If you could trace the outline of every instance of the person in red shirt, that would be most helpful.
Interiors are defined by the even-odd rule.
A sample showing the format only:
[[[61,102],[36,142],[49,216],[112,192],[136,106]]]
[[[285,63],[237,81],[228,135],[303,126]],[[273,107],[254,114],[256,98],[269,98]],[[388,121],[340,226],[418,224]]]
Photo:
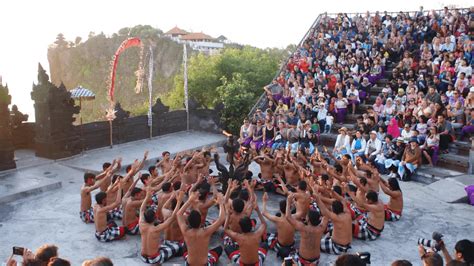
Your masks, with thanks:
[[[277,82],[280,86],[284,87],[286,82],[285,78],[284,73],[280,73],[279,77],[277,78]]]
[[[302,58],[299,63],[299,67],[301,72],[303,73],[307,73],[309,68],[309,65],[306,59]]]
[[[296,64],[294,62],[293,58],[290,58],[287,65],[287,70],[290,72],[294,71],[294,68]]]

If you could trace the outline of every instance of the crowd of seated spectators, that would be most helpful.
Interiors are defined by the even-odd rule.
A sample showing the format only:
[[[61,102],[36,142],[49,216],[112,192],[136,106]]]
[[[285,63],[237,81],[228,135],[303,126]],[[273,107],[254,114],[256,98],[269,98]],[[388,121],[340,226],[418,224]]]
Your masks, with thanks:
[[[303,43],[289,59],[285,68],[271,85],[265,87],[268,105],[256,111],[250,120],[246,120],[240,131],[240,144],[254,149],[287,147],[293,151],[302,149],[312,154],[321,134],[330,133],[335,123],[342,125],[350,114],[356,115],[357,122],[354,129],[340,128],[334,151],[339,156],[349,153],[354,161],[357,157],[377,163],[380,171],[394,175],[404,175],[415,170],[423,162],[435,166],[439,153],[448,153],[449,142],[468,139],[474,131],[474,81],[471,70],[474,63],[473,40],[474,8],[462,10],[423,11],[422,6],[420,11],[411,14],[402,12],[394,14],[380,13],[350,16],[341,13],[334,16],[323,15],[316,27],[312,28]],[[406,150],[411,150],[411,156],[407,156]],[[392,69],[391,73],[385,73],[388,68]]]

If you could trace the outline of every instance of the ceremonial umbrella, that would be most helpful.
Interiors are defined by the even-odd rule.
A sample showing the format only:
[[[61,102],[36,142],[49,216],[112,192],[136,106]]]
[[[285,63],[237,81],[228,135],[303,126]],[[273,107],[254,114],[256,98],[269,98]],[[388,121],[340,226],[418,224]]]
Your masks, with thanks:
[[[71,96],[71,98],[76,100],[78,99],[80,103],[80,107],[82,110],[82,100],[91,100],[95,99],[95,94],[91,91],[88,89],[84,88],[81,86],[77,87],[77,88],[70,90]],[[82,118],[82,112],[80,112],[80,126],[81,142],[82,150],[84,150],[82,139],[83,134],[82,129],[82,123],[83,125]]]
[[[86,100],[91,100],[95,99],[95,94],[91,91],[88,89],[84,88],[81,86],[77,87],[77,88],[70,90],[71,96],[72,99],[79,100],[81,109],[82,109],[82,100],[88,101]],[[82,115],[80,115],[80,123],[82,127]]]

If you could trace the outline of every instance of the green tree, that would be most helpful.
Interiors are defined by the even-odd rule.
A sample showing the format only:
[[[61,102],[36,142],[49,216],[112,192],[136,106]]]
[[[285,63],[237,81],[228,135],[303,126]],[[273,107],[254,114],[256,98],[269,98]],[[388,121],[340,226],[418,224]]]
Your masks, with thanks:
[[[271,82],[279,66],[283,52],[272,54],[268,51],[248,46],[246,46],[241,49],[233,48],[226,48],[220,54],[212,56],[207,56],[203,54],[197,54],[191,57],[188,62],[188,83],[189,95],[195,99],[204,106],[212,108],[221,101],[216,92],[217,87],[223,85],[222,80],[222,76],[228,80],[232,80],[235,73],[239,73],[242,79],[247,81],[249,86],[246,90],[252,93],[256,99],[263,92],[262,87]],[[182,108],[183,104],[184,91],[183,86],[183,70],[175,76],[175,87],[163,101],[172,108]]]
[[[200,53],[190,58],[188,62],[188,83],[189,97],[197,100],[201,104],[206,107],[213,107],[216,97],[215,89],[221,84],[219,75],[216,66],[221,57],[215,56],[210,57]],[[165,98],[164,103],[175,109],[179,109],[184,107],[184,84],[183,69],[174,78],[175,86],[172,92]]]
[[[230,81],[225,77],[221,78],[222,85],[217,88],[218,100],[225,106],[221,114],[221,122],[225,125],[227,130],[235,134],[237,134],[243,120],[252,106],[255,102],[255,94],[249,91],[250,83],[243,78],[242,74],[238,73],[235,73]]]
[[[225,48],[220,54],[212,56],[207,56],[203,54],[192,55],[188,62],[188,82],[189,96],[195,99],[201,104],[209,108],[214,108],[218,103],[223,103],[225,108],[222,114],[222,121],[225,127],[232,132],[237,133],[242,120],[247,114],[251,108],[263,91],[263,87],[271,82],[283,59],[288,56],[287,50],[274,48],[268,49],[260,49],[248,46],[240,48]],[[174,78],[175,84],[174,89],[162,101],[173,109],[184,108],[183,69]]]

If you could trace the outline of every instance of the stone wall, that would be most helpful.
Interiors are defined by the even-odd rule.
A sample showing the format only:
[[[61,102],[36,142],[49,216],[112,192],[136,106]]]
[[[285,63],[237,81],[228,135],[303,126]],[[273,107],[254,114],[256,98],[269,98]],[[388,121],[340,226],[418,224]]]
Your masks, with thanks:
[[[8,86],[3,86],[0,81],[0,171],[10,169],[16,168],[16,164],[14,160],[14,149],[12,137],[10,118],[10,113],[8,107],[11,102],[11,96],[9,95]]]
[[[74,126],[74,116],[80,112],[80,107],[75,105],[70,93],[63,84],[57,86],[51,83],[45,70],[39,64],[38,71],[38,83],[33,85],[31,96],[34,101],[36,123],[18,123],[14,128],[15,138],[7,140],[11,143],[11,156],[13,159],[13,148],[34,148],[37,156],[52,159],[59,159],[78,154],[83,150],[87,150],[110,146],[110,121],[103,121]],[[112,124],[112,135],[113,145],[143,139],[150,138],[150,129],[148,125],[148,116],[129,117],[130,113],[122,108],[118,102],[115,106],[115,118]],[[187,130],[186,113],[183,109],[169,112],[169,108],[163,105],[158,97],[152,109],[153,114],[152,127],[153,136],[157,136]],[[190,130],[208,131],[218,133],[220,129],[219,110],[196,109],[194,105],[190,105]],[[8,107],[9,101],[4,101],[4,113],[8,116]],[[2,132],[0,123],[0,144],[3,136],[12,136]],[[9,123],[4,123],[6,129],[11,130]]]
[[[49,77],[40,64],[38,70],[38,83],[33,85],[33,89],[31,93],[31,97],[34,101],[35,113],[35,152],[37,156],[53,159],[65,158],[81,152],[79,144],[79,137],[72,124],[74,121],[73,115],[79,113],[80,107],[75,105],[74,101],[64,85],[56,86],[49,81]]]
[[[23,123],[12,129],[13,144],[16,150],[17,149],[34,149],[35,147],[35,123],[29,122],[27,123]]]
[[[150,134],[150,130],[147,123],[149,117],[145,115],[127,118],[121,121],[115,121],[112,123],[113,127],[113,143],[118,144],[143,139],[149,138]],[[158,136],[186,130],[186,112],[183,110],[154,114],[152,123],[153,131],[152,129],[153,136]],[[84,150],[88,150],[107,146],[110,144],[109,133],[109,121],[102,121],[85,124],[82,127],[82,132],[81,139]],[[190,130],[195,130],[213,132],[218,133],[220,130],[218,125],[219,121],[217,113],[213,110],[192,110],[190,117]],[[81,126],[76,126],[76,132],[81,133]]]

